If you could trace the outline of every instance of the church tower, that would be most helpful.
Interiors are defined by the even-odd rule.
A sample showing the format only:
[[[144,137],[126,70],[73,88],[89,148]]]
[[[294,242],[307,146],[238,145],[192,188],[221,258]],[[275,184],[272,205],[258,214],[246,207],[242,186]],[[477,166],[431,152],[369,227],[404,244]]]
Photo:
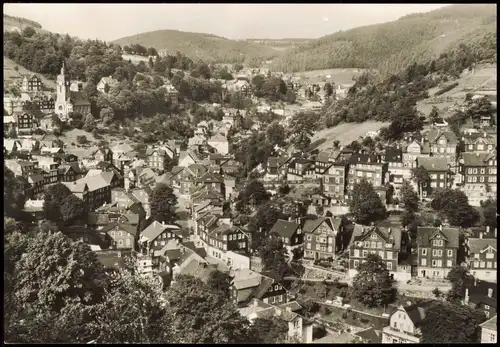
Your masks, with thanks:
[[[70,110],[67,109],[67,97],[69,96],[69,92],[68,83],[66,82],[65,69],[64,62],[63,62],[60,73],[57,77],[57,93],[55,105],[57,115],[62,119],[60,120],[66,120],[67,117]]]

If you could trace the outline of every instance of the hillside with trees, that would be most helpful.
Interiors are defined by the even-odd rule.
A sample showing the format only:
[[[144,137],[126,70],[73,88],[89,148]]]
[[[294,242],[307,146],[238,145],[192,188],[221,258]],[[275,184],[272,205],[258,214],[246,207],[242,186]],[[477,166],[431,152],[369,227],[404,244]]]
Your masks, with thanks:
[[[11,31],[19,29],[20,30],[24,30],[27,26],[34,28],[35,30],[39,30],[42,29],[42,25],[37,22],[24,18],[11,16],[4,14],[3,16],[3,20],[4,32],[7,31]]]
[[[299,46],[293,50],[273,61],[272,68],[278,71],[291,72],[336,68],[375,68],[382,72],[397,71],[414,62],[422,63],[435,58],[440,54],[456,47],[462,43],[469,44],[475,44],[478,38],[489,34],[496,36],[496,10],[495,5],[452,5],[426,13],[411,14],[392,22],[361,27],[332,34]]]
[[[207,62],[228,63],[239,63],[257,61],[264,59],[268,59],[276,56],[280,53],[270,47],[240,40],[231,40],[213,35],[208,34],[187,32],[172,30],[159,30],[126,37],[113,41],[113,43],[123,46],[129,46],[134,44],[138,44],[149,47],[153,47],[160,52],[174,53],[178,51],[194,60],[202,59]]]

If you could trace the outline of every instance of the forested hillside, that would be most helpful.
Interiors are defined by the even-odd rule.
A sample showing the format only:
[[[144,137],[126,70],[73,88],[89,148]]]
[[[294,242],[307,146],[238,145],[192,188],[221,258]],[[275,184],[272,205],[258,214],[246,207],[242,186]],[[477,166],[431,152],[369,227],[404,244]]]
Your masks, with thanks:
[[[17,29],[22,30],[29,26],[30,26],[36,29],[42,29],[42,26],[37,22],[23,18],[11,16],[4,14],[3,19],[4,31],[8,31],[17,30]]]
[[[322,116],[324,126],[331,127],[343,122],[363,122],[369,120],[388,121],[392,124],[383,130],[380,136],[390,139],[396,139],[401,136],[403,132],[411,132],[420,129],[422,125],[422,115],[418,113],[415,107],[417,101],[428,97],[428,89],[436,86],[443,82],[458,78],[464,69],[470,69],[477,63],[487,61],[496,61],[496,35],[486,35],[472,45],[462,44],[449,52],[442,53],[438,58],[421,64],[414,63],[397,73],[383,78],[378,75],[366,73],[359,77],[345,99],[333,103],[327,108]]]
[[[399,70],[414,62],[422,63],[437,57],[440,53],[456,47],[461,43],[472,44],[480,37],[489,34],[496,34],[496,5],[452,5],[431,12],[409,15],[392,22],[357,28],[343,32],[339,32],[307,43],[298,47],[279,58],[275,59],[272,66],[274,70],[289,72],[334,68],[378,68],[382,73]]]
[[[277,56],[280,53],[270,47],[256,44],[250,42],[231,40],[213,35],[207,34],[177,31],[178,30],[160,30],[140,34],[119,39],[112,42],[123,46],[137,44],[149,47],[153,47],[160,51],[166,51],[167,53],[174,54],[178,51],[195,60],[201,59],[208,62],[229,63],[253,62],[258,63],[262,59],[266,59]]]

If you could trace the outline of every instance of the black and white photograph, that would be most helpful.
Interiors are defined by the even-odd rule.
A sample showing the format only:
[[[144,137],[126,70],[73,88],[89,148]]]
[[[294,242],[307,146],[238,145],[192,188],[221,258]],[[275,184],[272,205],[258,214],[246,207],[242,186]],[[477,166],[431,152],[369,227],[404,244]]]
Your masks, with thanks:
[[[460,344],[497,343],[497,4],[193,3],[3,3],[4,278],[3,341],[8,344]]]

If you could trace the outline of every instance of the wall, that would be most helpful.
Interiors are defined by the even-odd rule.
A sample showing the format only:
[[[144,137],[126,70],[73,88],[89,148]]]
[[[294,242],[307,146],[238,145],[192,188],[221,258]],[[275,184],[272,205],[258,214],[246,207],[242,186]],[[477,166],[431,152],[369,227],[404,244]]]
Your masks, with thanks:
[[[250,269],[250,257],[235,253],[231,251],[226,252],[226,257],[231,263],[231,267],[235,269]]]

